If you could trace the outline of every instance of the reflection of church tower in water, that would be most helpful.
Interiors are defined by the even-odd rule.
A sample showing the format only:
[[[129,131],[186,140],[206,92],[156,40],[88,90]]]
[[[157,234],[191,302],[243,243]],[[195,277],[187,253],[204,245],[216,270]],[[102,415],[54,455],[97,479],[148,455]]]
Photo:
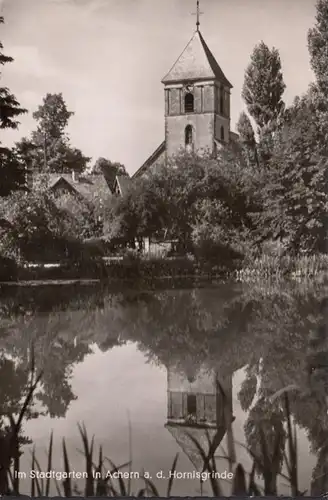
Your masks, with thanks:
[[[208,435],[212,441],[217,432],[218,434],[218,444],[224,437],[226,432],[225,417],[232,418],[232,376],[221,377],[217,371],[208,371],[206,367],[194,372],[186,370],[185,374],[178,373],[174,368],[167,367],[167,383],[168,387],[167,398],[167,422],[165,426],[175,439],[182,450],[187,456],[198,472],[203,470],[203,461],[197,448],[188,435],[192,435],[207,453],[209,448]]]

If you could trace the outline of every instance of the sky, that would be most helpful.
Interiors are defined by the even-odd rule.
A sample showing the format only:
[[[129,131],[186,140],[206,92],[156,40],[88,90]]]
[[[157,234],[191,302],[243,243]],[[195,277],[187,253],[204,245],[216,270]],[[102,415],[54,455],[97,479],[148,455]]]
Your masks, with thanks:
[[[36,126],[32,116],[46,94],[61,92],[69,109],[75,113],[69,124],[68,131],[73,145],[95,160],[100,156],[123,163],[130,174],[137,170],[164,139],[164,91],[161,81],[193,35],[196,19],[192,14],[196,9],[196,0],[0,0],[0,15],[4,16],[5,24],[0,26],[0,39],[4,46],[4,53],[14,58],[14,63],[4,65],[1,84],[9,87],[29,113],[20,119],[21,125],[17,131],[1,131],[1,142],[9,146],[24,136],[28,136]],[[231,129],[235,131],[235,124],[244,106],[241,96],[244,73],[255,45],[262,40],[270,47],[275,46],[280,52],[286,86],[285,101],[290,104],[294,97],[305,92],[313,76],[310,68],[307,44],[307,32],[315,23],[315,0],[201,0],[201,32],[225,74],[233,86],[231,98]]]

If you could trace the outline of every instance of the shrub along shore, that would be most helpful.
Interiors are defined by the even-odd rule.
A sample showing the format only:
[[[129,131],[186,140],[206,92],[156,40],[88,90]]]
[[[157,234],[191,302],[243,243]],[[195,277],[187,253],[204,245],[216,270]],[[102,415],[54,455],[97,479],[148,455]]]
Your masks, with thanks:
[[[278,258],[265,256],[254,260],[240,267],[224,265],[220,266],[213,266],[195,260],[189,257],[163,258],[165,257],[148,258],[135,256],[112,260],[99,258],[64,262],[52,264],[31,264],[27,263],[19,265],[14,260],[4,259],[1,267],[0,276],[0,282],[11,282],[57,280],[86,280],[90,279],[103,280],[124,283],[150,283],[163,280],[168,281],[188,280],[192,283],[202,280],[206,281],[231,279],[240,282],[249,282],[266,279],[322,279],[327,276],[328,266],[328,255],[318,255],[316,256],[304,256],[293,259],[287,256]]]

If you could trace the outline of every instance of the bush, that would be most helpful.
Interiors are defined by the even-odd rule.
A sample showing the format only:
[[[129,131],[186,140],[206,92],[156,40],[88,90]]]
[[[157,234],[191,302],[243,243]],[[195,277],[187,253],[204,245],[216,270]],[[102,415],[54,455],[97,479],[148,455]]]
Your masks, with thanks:
[[[0,256],[0,281],[10,281],[15,280],[17,279],[18,271],[17,265],[14,259],[6,257]]]

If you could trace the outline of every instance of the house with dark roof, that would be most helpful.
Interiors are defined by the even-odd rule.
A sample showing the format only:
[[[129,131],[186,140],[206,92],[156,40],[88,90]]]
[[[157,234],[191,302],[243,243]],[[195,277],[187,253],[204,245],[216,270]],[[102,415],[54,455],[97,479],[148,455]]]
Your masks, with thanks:
[[[131,179],[129,176],[125,175],[117,175],[114,182],[113,189],[113,194],[121,196],[125,195],[129,189],[131,185]]]
[[[216,153],[223,145],[235,140],[238,136],[230,130],[230,102],[232,85],[227,78],[210,50],[199,29],[199,19],[197,20],[197,28],[192,37],[163,80],[165,99],[165,139],[143,164],[134,174],[133,178],[145,175],[149,170],[156,170],[157,166],[164,163],[170,158],[184,151],[200,153],[205,152]]]
[[[64,195],[70,195],[79,200],[101,206],[112,196],[112,192],[108,183],[103,174],[77,174],[74,170],[71,174],[65,173],[35,173],[29,176],[28,182],[27,182],[29,189],[44,189],[50,191],[58,198]]]

